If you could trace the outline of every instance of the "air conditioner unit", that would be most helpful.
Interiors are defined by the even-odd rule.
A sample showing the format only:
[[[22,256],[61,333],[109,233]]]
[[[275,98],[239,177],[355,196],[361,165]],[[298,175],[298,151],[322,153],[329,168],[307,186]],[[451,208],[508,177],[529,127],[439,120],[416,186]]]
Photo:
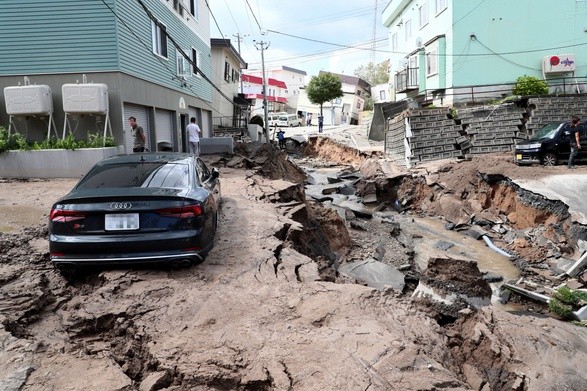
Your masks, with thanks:
[[[575,56],[572,54],[562,54],[558,55],[550,55],[543,58],[542,67],[544,74],[553,73],[574,72],[576,68]]]

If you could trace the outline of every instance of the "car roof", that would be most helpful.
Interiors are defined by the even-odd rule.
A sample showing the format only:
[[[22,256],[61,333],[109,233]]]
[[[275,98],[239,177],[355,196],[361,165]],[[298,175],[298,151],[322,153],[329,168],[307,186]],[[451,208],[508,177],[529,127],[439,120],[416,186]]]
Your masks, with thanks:
[[[189,160],[194,158],[194,156],[188,153],[172,152],[150,152],[152,153],[147,153],[125,154],[113,156],[100,161],[97,165],[123,164],[128,163],[136,163],[140,162],[147,163],[166,163],[170,162],[187,164]]]

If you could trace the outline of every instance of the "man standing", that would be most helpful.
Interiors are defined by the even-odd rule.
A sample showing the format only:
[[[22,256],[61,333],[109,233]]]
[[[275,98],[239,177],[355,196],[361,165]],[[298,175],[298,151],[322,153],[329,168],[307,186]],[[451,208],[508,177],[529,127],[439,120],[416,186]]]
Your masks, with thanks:
[[[196,123],[196,118],[191,116],[190,123],[187,125],[186,130],[188,134],[189,138],[189,145],[191,153],[198,157],[200,153],[199,146],[199,137],[201,130]]]
[[[136,119],[133,115],[128,119],[130,123],[133,140],[133,152],[135,153],[140,152],[144,152],[145,150],[146,137],[144,131],[142,127],[137,125]]]
[[[320,113],[318,117],[318,125],[319,133],[322,133],[323,131],[323,115]]]
[[[581,149],[580,140],[580,134],[579,127],[580,119],[578,116],[574,115],[571,120],[571,123],[567,126],[569,127],[570,147],[571,150],[568,162],[568,169],[575,169],[574,161],[578,153],[578,150]]]

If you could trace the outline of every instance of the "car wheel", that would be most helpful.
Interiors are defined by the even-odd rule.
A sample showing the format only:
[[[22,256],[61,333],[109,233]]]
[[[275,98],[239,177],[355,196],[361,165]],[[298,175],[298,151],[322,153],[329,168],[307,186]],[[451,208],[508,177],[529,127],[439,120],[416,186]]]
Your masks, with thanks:
[[[556,154],[552,153],[548,153],[544,155],[543,160],[543,165],[546,166],[553,166],[557,165],[558,161]]]

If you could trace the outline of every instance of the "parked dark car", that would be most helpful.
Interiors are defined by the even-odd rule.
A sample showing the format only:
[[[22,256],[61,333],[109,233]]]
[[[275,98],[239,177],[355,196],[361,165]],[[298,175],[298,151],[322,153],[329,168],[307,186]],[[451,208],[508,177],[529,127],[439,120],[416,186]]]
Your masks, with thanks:
[[[519,142],[515,147],[515,153],[514,160],[516,164],[525,165],[536,163],[542,164],[548,166],[552,166],[556,165],[562,161],[567,161],[570,154],[570,135],[568,126],[569,122],[549,123],[537,131],[530,139]],[[581,143],[587,140],[586,128],[585,124],[580,123],[579,128]],[[579,160],[587,158],[587,149],[580,149],[576,159]]]
[[[51,262],[60,270],[70,271],[84,265],[164,263],[180,266],[202,261],[213,247],[219,217],[220,191],[219,173],[217,169],[210,170],[202,160],[189,154],[166,152],[114,156],[96,164],[76,185],[71,191],[52,206],[49,224],[49,245]]]

